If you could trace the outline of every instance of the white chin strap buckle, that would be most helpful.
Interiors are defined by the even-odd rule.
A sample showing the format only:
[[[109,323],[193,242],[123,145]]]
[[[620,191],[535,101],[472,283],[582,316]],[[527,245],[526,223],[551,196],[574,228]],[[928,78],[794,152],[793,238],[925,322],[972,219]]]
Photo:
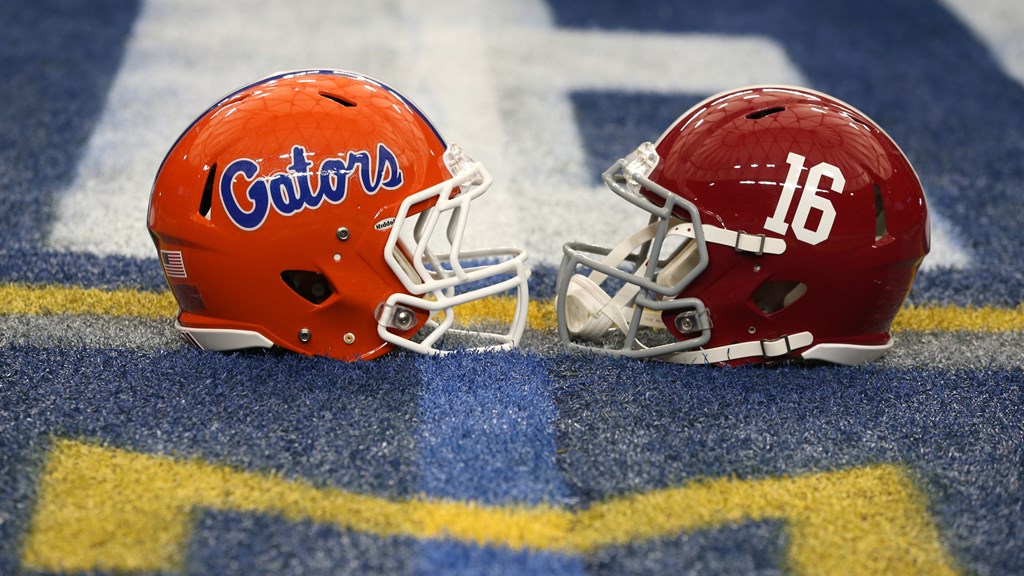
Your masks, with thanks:
[[[577,274],[571,277],[566,295],[565,309],[567,329],[574,335],[593,341],[599,340],[611,329],[614,324],[625,323],[622,311],[607,293],[597,284],[588,277]]]

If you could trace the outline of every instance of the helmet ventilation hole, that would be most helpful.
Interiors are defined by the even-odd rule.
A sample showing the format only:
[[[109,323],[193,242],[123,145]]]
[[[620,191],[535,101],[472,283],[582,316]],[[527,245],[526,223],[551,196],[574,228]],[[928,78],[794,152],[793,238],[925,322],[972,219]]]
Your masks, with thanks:
[[[769,281],[760,285],[753,295],[752,300],[761,312],[768,314],[774,314],[793,304],[803,296],[807,290],[806,285],[800,282],[792,281]]]
[[[325,301],[333,292],[330,284],[326,278],[322,274],[313,271],[293,270],[288,270],[281,273],[281,276],[285,283],[298,295],[313,304],[319,304]]]
[[[876,243],[887,235],[887,222],[885,208],[881,190],[877,183],[874,186],[875,208],[875,235],[874,239]]]
[[[345,107],[356,107],[357,105],[353,102],[332,94],[324,92],[320,92],[319,95],[325,98],[333,101]]]
[[[209,219],[212,202],[212,195],[217,169],[217,164],[215,163],[210,167],[209,171],[200,200],[199,213],[202,217]]]
[[[757,120],[767,117],[767,116],[781,112],[785,110],[785,107],[781,106],[772,107],[763,109],[746,115],[746,119]]]
[[[867,121],[855,114],[850,114],[848,117],[859,124],[872,131],[872,127]]]

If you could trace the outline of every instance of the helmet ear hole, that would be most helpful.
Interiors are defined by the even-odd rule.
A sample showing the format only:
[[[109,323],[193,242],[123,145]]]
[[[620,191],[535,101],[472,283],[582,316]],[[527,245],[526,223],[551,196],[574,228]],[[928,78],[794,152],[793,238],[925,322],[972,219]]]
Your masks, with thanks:
[[[799,300],[808,291],[806,286],[803,282],[789,281],[767,281],[759,286],[752,296],[752,300],[761,312],[769,315],[779,312]]]
[[[875,221],[875,234],[874,239],[876,243],[887,235],[887,224],[885,208],[881,190],[878,184],[874,184]]]
[[[288,270],[281,273],[281,276],[285,283],[298,295],[313,304],[321,304],[334,292],[328,280],[322,274],[313,271],[293,270]]]

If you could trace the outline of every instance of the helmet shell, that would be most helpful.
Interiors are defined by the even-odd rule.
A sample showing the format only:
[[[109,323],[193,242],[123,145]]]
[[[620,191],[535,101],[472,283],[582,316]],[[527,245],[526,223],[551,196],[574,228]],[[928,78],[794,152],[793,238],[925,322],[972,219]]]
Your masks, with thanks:
[[[404,287],[385,262],[384,249],[396,213],[405,197],[452,178],[442,159],[447,145],[427,118],[405,97],[375,80],[349,72],[310,70],[271,76],[234,92],[203,113],[177,140],[161,165],[152,190],[147,223],[164,266],[166,279],[180,306],[179,323],[184,327],[246,330],[259,333],[274,344],[293,351],[348,359],[377,357],[393,347],[378,336],[375,308]],[[427,318],[420,314],[405,335],[414,334]],[[427,209],[428,202],[410,212]]]
[[[919,179],[903,152],[881,128],[858,110],[828,95],[805,89],[779,86],[747,88],[724,93],[700,103],[678,119],[655,144],[660,160],[649,179],[696,205],[704,225],[785,239],[785,253],[759,256],[708,243],[708,267],[677,297],[701,299],[709,311],[713,328],[708,348],[757,339],[768,340],[803,331],[812,332],[815,342],[879,346],[890,341],[889,328],[912,285],[918,266],[930,248],[926,200]],[[683,339],[676,327],[674,311],[662,315],[668,328]],[[677,217],[689,219],[681,210]]]

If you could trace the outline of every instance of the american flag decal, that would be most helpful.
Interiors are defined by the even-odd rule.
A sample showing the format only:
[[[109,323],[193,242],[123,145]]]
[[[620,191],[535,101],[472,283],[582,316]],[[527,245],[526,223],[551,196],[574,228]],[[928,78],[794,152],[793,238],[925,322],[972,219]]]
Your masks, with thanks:
[[[160,250],[161,260],[166,276],[176,278],[187,278],[187,274],[184,265],[181,251],[170,251]]]

